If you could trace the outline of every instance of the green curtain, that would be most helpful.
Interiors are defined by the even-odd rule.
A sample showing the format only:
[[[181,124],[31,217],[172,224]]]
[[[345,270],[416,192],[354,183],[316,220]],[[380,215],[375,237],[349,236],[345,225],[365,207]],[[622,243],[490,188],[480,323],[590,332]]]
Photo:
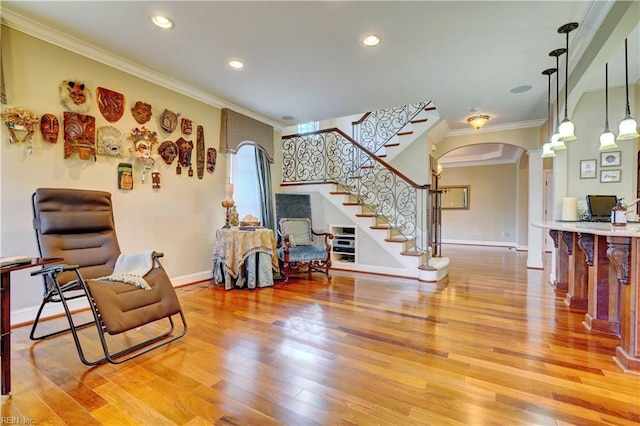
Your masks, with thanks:
[[[258,178],[258,182],[262,221],[263,226],[272,229],[276,231],[274,220],[273,204],[272,203],[273,195],[271,181],[270,163],[267,155],[263,150],[256,146],[254,149],[256,150],[256,169]]]

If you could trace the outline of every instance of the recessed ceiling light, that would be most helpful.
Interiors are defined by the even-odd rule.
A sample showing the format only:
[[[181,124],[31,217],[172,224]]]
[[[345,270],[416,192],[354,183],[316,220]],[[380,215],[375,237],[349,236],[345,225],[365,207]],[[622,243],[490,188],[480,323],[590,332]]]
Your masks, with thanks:
[[[166,17],[160,15],[156,15],[151,17],[152,22],[157,26],[160,28],[166,29],[170,29],[174,27],[174,22],[170,19]]]
[[[236,60],[233,60],[229,61],[229,66],[233,67],[231,68],[239,69],[243,68],[244,64],[240,61]]]
[[[284,115],[286,116],[282,116],[282,119],[288,121],[293,121],[295,118],[294,117],[289,115]]]
[[[364,38],[363,43],[368,47],[372,47],[377,45],[380,43],[380,39],[378,36],[371,34],[373,35],[369,35]]]
[[[517,93],[521,93],[526,92],[532,89],[532,86],[530,85],[523,85],[514,88],[510,90],[510,92],[515,94]]]

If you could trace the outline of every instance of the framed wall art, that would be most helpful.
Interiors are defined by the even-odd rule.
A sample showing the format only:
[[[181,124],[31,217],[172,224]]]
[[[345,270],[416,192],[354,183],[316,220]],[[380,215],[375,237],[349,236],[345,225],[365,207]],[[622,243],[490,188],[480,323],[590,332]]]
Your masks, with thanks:
[[[613,151],[609,152],[602,152],[600,161],[601,167],[605,167],[620,166],[621,164],[621,151]]]
[[[580,178],[585,179],[596,178],[596,165],[597,161],[594,159],[587,160],[580,160]]]
[[[620,182],[621,180],[621,170],[617,169],[619,170],[601,170],[600,175],[600,182],[603,183],[607,183]]]

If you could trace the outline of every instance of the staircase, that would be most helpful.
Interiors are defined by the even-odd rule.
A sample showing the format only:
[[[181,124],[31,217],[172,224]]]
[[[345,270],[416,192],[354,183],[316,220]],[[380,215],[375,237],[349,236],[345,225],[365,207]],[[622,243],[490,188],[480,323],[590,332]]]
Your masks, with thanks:
[[[363,135],[368,146],[361,144],[337,128],[304,134],[283,137],[283,186],[292,185],[292,192],[302,192],[300,184],[328,184],[314,187],[332,204],[350,217],[358,228],[383,248],[401,267],[400,275],[431,282],[438,281],[445,277],[448,271],[448,258],[439,257],[439,242],[433,239],[439,235],[439,213],[433,211],[439,204],[439,194],[427,185],[420,185],[410,180],[383,160],[386,150],[402,146],[393,139],[403,137],[398,133],[410,132],[409,126],[420,126],[429,121],[428,114],[435,114],[425,103],[406,106],[395,109],[399,114],[393,115],[387,110],[367,114],[360,120],[354,123],[354,134]],[[387,123],[392,123],[394,127],[390,131]]]

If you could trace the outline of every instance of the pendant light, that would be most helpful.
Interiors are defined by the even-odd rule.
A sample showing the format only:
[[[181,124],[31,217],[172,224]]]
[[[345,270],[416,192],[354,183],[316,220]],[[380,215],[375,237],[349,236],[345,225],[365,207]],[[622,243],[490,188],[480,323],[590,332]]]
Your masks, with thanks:
[[[627,44],[627,40],[625,37],[625,76],[626,98],[626,114],[624,118],[619,125],[619,135],[617,140],[627,140],[637,138],[640,136],[637,131],[637,123],[631,115],[630,110],[629,98],[628,77],[628,61]]]
[[[566,50],[567,54],[565,64],[565,116],[559,127],[560,135],[560,140],[565,141],[563,142],[576,140],[574,123],[568,118],[568,76],[569,48],[569,33],[579,27],[579,23],[573,22],[572,23],[568,23],[558,28],[558,33],[562,34],[566,34]]]
[[[550,132],[551,126],[551,102],[550,98],[551,94],[551,75],[555,73],[558,70],[555,68],[550,68],[543,71],[542,74],[548,76],[548,94],[547,111],[548,115],[547,126],[547,141],[543,146],[543,150],[541,158],[551,158],[556,156],[555,152],[551,147],[551,136]]]
[[[551,142],[550,148],[555,151],[563,150],[567,148],[564,141],[560,140],[560,133],[559,129],[560,125],[559,116],[559,71],[558,74],[556,77],[556,121],[554,133],[552,134],[550,142]],[[559,70],[559,57],[568,51],[564,48],[560,48],[552,51],[548,55],[556,58],[556,70]]]
[[[611,149],[618,148],[618,146],[615,142],[615,137],[613,133],[609,130],[608,115],[608,62],[605,66],[605,127],[603,132],[600,136],[600,146],[599,150],[603,151]]]

